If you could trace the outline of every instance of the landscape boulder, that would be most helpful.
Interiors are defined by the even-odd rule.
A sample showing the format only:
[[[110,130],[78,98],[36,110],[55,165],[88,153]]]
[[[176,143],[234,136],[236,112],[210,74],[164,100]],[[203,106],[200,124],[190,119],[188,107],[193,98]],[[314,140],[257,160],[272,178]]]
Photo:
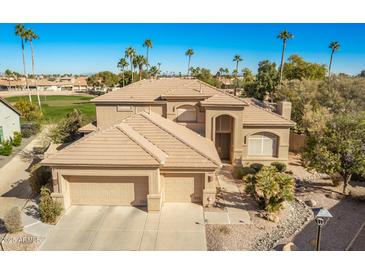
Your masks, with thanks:
[[[307,200],[306,199],[305,204],[310,207],[314,207],[318,204],[317,203],[315,200],[311,199]]]

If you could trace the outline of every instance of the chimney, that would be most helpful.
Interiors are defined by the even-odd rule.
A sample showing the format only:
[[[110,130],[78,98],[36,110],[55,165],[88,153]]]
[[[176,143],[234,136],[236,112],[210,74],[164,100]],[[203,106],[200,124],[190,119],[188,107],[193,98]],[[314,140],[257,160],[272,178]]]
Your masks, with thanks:
[[[285,101],[280,101],[279,103],[278,101],[276,108],[276,112],[280,115],[289,120],[291,119],[291,112],[292,106],[291,102]]]

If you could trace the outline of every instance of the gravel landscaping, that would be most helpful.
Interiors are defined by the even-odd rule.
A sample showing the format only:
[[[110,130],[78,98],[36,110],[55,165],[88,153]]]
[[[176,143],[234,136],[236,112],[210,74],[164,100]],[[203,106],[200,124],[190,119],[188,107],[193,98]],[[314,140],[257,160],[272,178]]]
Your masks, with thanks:
[[[242,193],[235,193],[241,196],[251,217],[252,224],[228,225],[206,225],[206,233],[208,250],[282,250],[285,244],[293,242],[298,250],[314,250],[317,226],[314,222],[312,208],[319,207],[327,208],[334,217],[324,226],[321,244],[321,250],[365,250],[365,231],[364,227],[365,217],[365,203],[363,199],[351,197],[356,193],[357,197],[365,197],[365,182],[351,182],[348,190],[353,194],[349,197],[341,194],[342,186],[334,186],[328,175],[310,172],[301,166],[299,155],[291,154],[288,168],[296,179],[295,200],[287,203],[285,207],[278,215],[277,222],[269,221],[260,216],[260,210],[255,201],[243,192],[244,186],[241,180],[236,180],[237,186]]]

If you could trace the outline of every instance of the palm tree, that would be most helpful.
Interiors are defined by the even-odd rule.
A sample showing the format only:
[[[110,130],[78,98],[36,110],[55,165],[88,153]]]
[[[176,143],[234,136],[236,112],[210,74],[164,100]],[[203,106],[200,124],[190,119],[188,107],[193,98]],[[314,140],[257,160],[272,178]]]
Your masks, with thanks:
[[[238,66],[239,62],[243,61],[243,60],[240,55],[235,55],[233,59],[233,62],[236,62],[236,67],[234,73],[236,80],[236,87],[234,91],[234,95],[236,95],[237,90],[238,86]]]
[[[283,71],[284,65],[284,57],[287,40],[294,38],[294,35],[292,34],[287,30],[282,30],[284,31],[281,31],[277,37],[277,38],[282,40],[283,41],[282,52],[281,58],[280,73],[280,77],[279,84],[281,84],[282,80]]]
[[[340,44],[336,41],[332,41],[329,45],[330,50],[331,48],[331,53],[329,66],[328,77],[332,76],[331,75],[331,70],[333,58],[334,52],[340,49]]]
[[[125,56],[127,59],[128,57],[130,61],[131,71],[131,76],[132,74],[131,79],[133,84],[133,60],[136,54],[136,50],[134,48],[130,47],[128,47],[125,51]]]
[[[142,76],[143,66],[146,65],[147,65],[147,61],[145,57],[142,55],[138,55],[134,58],[133,62],[134,60],[134,64],[137,68],[138,66],[139,72],[139,80],[141,80]]]
[[[42,110],[40,98],[39,91],[37,87],[37,80],[35,76],[34,56],[33,41],[39,39],[39,37],[32,29],[28,29],[25,33],[25,42],[29,42],[31,50],[32,60],[32,76],[34,77],[35,81],[35,85],[37,93],[37,97],[38,103],[40,110]]]
[[[28,84],[28,77],[26,71],[25,54],[25,50],[24,46],[26,35],[26,30],[24,24],[16,24],[15,30],[15,34],[21,38],[22,56],[23,66],[23,70],[25,77],[26,83],[26,87],[28,90],[29,101],[32,102],[32,100],[30,90]]]
[[[159,68],[157,66],[153,66],[151,67],[149,72],[152,77],[155,77],[159,72]]]
[[[218,70],[220,77],[222,77],[224,75],[225,71],[226,70],[222,67],[221,66]]]
[[[186,57],[187,55],[189,59],[187,60],[189,60],[188,63],[188,68],[187,75],[189,76],[190,69],[191,57],[191,56],[195,54],[194,53],[193,49],[189,48],[185,53]]]
[[[153,48],[153,45],[151,40],[150,39],[146,39],[143,44],[143,47],[146,47],[146,57],[147,67],[147,71],[149,68],[149,49]]]
[[[118,63],[117,66],[117,67],[121,69],[122,73],[122,87],[124,87],[125,81],[124,69],[129,65],[125,58],[121,58]]]
[[[229,69],[227,68],[225,68],[224,73],[225,71],[225,75],[229,75]]]
[[[161,72],[161,68],[160,70],[162,63],[158,62],[157,64],[158,68],[158,74],[162,73]]]

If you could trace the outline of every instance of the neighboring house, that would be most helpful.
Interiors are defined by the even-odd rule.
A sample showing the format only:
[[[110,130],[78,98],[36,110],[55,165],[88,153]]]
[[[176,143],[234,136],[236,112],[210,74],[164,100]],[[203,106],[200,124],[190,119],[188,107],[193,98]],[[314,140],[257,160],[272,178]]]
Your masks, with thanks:
[[[12,139],[14,136],[14,132],[20,132],[20,113],[9,103],[4,99],[0,97],[0,142]]]
[[[93,99],[96,106],[97,123],[88,125],[80,129],[86,136],[54,154],[50,153],[42,163],[52,167],[54,191],[53,197],[61,201],[66,209],[72,204],[95,205],[147,205],[148,210],[159,210],[162,202],[197,202],[205,205],[214,203],[216,190],[215,173],[223,161],[237,165],[244,165],[257,162],[267,164],[273,161],[288,162],[289,130],[294,124],[290,119],[291,106],[289,102],[278,103],[278,114],[265,109],[256,100],[238,98],[195,79],[168,78],[170,79],[143,80]]]

